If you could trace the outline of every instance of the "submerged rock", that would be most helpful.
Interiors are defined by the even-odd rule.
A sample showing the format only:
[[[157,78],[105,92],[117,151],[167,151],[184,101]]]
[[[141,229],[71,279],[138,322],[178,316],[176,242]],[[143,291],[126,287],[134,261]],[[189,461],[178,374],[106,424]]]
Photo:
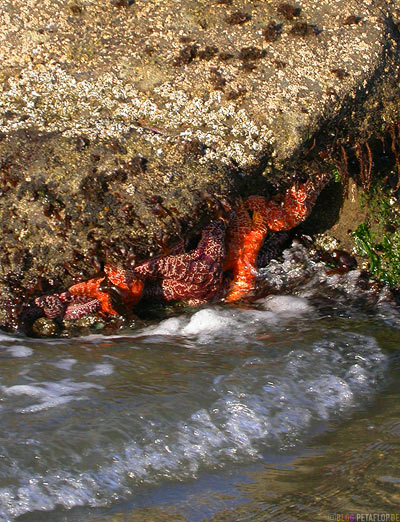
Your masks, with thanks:
[[[0,327],[16,328],[20,300],[67,287],[78,280],[95,276],[107,258],[129,266],[183,237],[198,233],[213,214],[239,194],[270,194],[291,182],[301,166],[306,174],[320,167],[320,153],[337,139],[365,139],[398,120],[399,62],[396,2],[307,0],[298,5],[258,2],[196,2],[180,0],[99,3],[92,0],[63,3],[45,0],[35,7],[19,0],[5,0],[0,8],[2,23],[0,30],[0,194],[1,251],[0,268]]]
[[[54,321],[45,317],[41,317],[35,321],[32,327],[32,330],[34,334],[40,337],[49,337],[53,336],[57,334],[57,328]]]

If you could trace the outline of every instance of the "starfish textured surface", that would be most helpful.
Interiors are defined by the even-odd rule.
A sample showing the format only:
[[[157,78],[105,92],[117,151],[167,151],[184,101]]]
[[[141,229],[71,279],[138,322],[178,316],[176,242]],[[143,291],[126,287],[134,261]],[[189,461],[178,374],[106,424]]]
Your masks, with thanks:
[[[226,297],[226,302],[232,302],[242,298],[254,288],[257,271],[257,257],[268,231],[278,232],[293,229],[309,216],[319,194],[331,177],[326,174],[321,174],[314,179],[293,185],[286,193],[282,204],[269,200],[262,196],[251,196],[238,207],[230,230],[228,230],[227,245],[227,254],[223,270],[232,270],[233,278],[230,288]],[[253,211],[251,219],[248,211]]]
[[[45,317],[52,319],[61,318],[68,320],[74,320],[86,316],[95,311],[100,307],[100,303],[98,299],[84,295],[72,295],[69,291],[61,293],[43,296],[36,298],[34,302],[37,307],[40,308]]]
[[[55,294],[43,296],[39,297],[34,300],[35,305],[41,309],[45,317],[53,319],[59,317],[63,317],[66,307],[67,300],[61,296],[68,294],[64,293],[62,294]]]
[[[144,285],[143,279],[131,270],[126,270],[121,267],[118,267],[114,265],[106,265],[104,270],[108,279],[117,291],[124,305],[131,307],[137,304],[141,298],[143,293]]]
[[[71,296],[71,302],[67,307],[63,318],[66,320],[76,320],[87,316],[98,310],[100,307],[100,303],[98,299],[94,298],[79,296]]]
[[[102,290],[102,285],[108,279],[117,291],[123,303],[127,306],[132,307],[140,300],[143,292],[144,282],[130,271],[111,265],[106,265],[105,268],[106,277],[99,277],[74,285],[69,288],[69,293],[73,296],[78,296],[95,299],[99,302],[102,313],[113,315],[119,315],[113,307],[111,297],[108,292]],[[94,303],[90,307],[87,300],[85,303],[78,303],[86,306],[81,309],[82,314],[85,310],[89,310],[86,316],[94,310]],[[76,313],[72,318],[80,314]]]
[[[177,255],[171,255],[148,261],[134,268],[134,273],[146,278],[153,280],[153,284],[146,286],[145,295],[163,298],[167,301],[178,300],[188,300],[190,304],[198,304],[209,300],[216,296],[222,285],[222,262],[225,255],[225,224],[219,220],[212,223],[204,229],[202,236],[196,249],[191,252]]]
[[[98,277],[87,281],[76,284],[72,286],[68,290],[70,294],[74,296],[78,296],[88,298],[93,298],[98,300],[100,304],[101,311],[106,314],[113,315],[117,315],[117,312],[112,308],[111,298],[109,294],[100,290],[100,286],[105,279],[105,277]]]

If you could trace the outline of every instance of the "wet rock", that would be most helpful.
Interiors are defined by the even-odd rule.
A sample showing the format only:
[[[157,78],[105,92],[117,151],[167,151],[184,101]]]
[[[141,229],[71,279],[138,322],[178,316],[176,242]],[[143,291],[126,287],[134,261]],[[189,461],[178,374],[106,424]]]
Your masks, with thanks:
[[[239,25],[243,24],[251,19],[251,15],[245,12],[240,10],[241,11],[236,11],[231,14],[226,20],[227,23],[231,25]]]
[[[271,21],[263,31],[263,35],[264,37],[266,42],[271,42],[275,41],[279,37],[280,31],[280,26],[273,21]]]
[[[300,16],[301,9],[300,8],[288,3],[280,3],[277,8],[277,12],[288,20],[292,20],[296,17]]]
[[[64,320],[62,324],[62,330],[59,334],[63,337],[72,337],[82,335],[88,335],[94,332],[103,332],[106,327],[106,321],[96,314],[94,314],[81,318],[77,320]]]
[[[43,317],[41,317],[34,322],[32,328],[34,334],[40,337],[50,337],[56,335],[58,330],[53,320]]]
[[[341,269],[348,270],[355,269],[357,266],[357,261],[354,256],[343,250],[335,250],[332,252],[332,256],[335,261],[337,267]]]
[[[104,327],[104,323],[101,320],[97,315],[90,315],[79,319],[75,321],[64,321],[67,325],[79,328],[86,328],[95,326],[97,330],[98,329],[102,329]]]
[[[316,27],[311,25],[306,22],[299,22],[295,24],[294,24],[290,31],[290,34],[294,36],[313,36],[317,34],[321,31]]]
[[[236,196],[256,193],[268,195],[287,186],[303,168],[307,176],[332,140],[371,136],[388,123],[397,121],[399,89],[398,15],[395,2],[343,0],[284,4],[264,2],[194,2],[186,0],[106,2],[100,10],[94,0],[61,4],[46,0],[34,6],[20,0],[4,0],[1,7],[0,56],[2,67],[0,74],[0,293],[0,325],[14,330],[21,304],[47,292],[59,291],[77,281],[96,276],[107,258],[129,266],[163,250],[166,236],[170,247],[182,237],[195,236],[214,215],[217,206],[205,205],[200,195],[206,192],[218,199],[233,202]],[[162,208],[147,204],[155,195],[163,198]],[[314,136],[318,144],[308,156]]]

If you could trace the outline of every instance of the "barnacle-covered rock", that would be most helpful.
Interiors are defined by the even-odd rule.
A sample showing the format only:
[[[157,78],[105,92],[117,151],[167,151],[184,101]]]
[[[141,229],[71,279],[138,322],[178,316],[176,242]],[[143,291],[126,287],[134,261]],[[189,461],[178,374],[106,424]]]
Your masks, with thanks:
[[[56,325],[53,320],[45,317],[41,317],[33,323],[32,330],[34,334],[40,337],[50,337],[56,335],[58,330]]]
[[[327,151],[351,138],[363,141],[400,119],[398,112],[399,87],[398,10],[395,1],[303,0],[302,6],[269,2],[193,2],[189,0],[137,0],[133,2],[102,2],[88,0],[27,2],[20,0],[4,0],[1,5],[0,57],[0,326],[15,330],[22,303],[41,295],[56,293],[80,281],[96,278],[106,263],[120,260],[123,267],[135,266],[180,240],[196,236],[218,216],[222,202],[234,203],[237,196],[268,195],[283,191],[303,174],[308,177],[331,162]],[[362,176],[368,183],[371,163],[367,146],[355,148]]]

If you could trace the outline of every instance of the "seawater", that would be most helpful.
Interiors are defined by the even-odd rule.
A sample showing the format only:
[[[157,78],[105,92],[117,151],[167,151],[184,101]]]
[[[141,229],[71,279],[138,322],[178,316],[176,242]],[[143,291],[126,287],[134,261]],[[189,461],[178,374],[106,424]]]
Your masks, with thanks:
[[[228,508],[228,520],[236,520],[235,509],[242,505],[242,520],[276,520],[263,512],[270,505],[287,517],[290,510],[285,495],[271,501],[272,490],[264,489],[264,498],[252,504],[248,493],[239,492],[236,485],[255,482],[253,475],[267,466],[282,470],[297,458],[305,458],[319,439],[341,434],[358,416],[376,415],[376,404],[389,392],[398,399],[396,381],[398,377],[399,313],[387,290],[368,286],[359,270],[338,275],[322,263],[314,262],[300,243],[285,251],[283,261],[274,261],[260,273],[261,297],[251,304],[209,306],[196,310],[177,312],[174,316],[109,336],[97,334],[79,338],[39,340],[0,335],[0,416],[2,425],[0,452],[0,520],[46,521],[143,520],[217,520]],[[171,510],[165,519],[158,510],[144,514],[143,510],[165,505]],[[334,447],[332,440],[319,445],[317,452]],[[319,470],[317,462],[310,461],[309,468]],[[301,492],[303,479],[300,472],[297,485]],[[386,479],[391,489],[396,477]],[[275,474],[270,480],[279,491]],[[218,491],[218,501],[209,499]]]

